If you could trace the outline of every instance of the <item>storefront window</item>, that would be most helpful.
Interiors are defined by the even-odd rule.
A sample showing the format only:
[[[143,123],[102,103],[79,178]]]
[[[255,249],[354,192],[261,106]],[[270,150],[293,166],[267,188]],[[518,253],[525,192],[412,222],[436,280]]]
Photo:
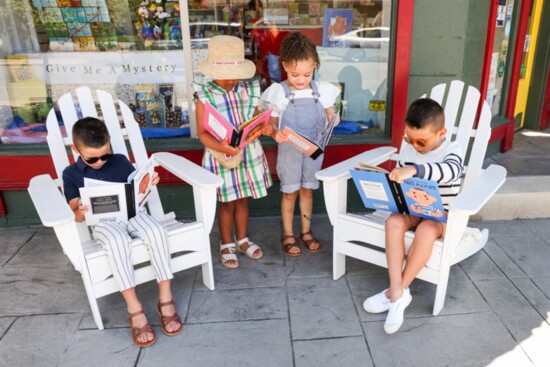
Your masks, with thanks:
[[[306,35],[316,43],[321,62],[316,79],[332,82],[341,87],[341,117],[350,132],[379,136],[389,132],[387,110],[387,83],[389,72],[389,58],[392,10],[392,0],[304,1],[306,0],[282,1],[239,0],[229,1],[189,1],[190,29],[194,69],[206,56],[208,39],[217,34],[229,34],[244,38],[246,57],[254,61],[257,67],[257,74],[264,88],[284,78],[278,68],[279,49],[282,41],[288,33],[297,31]]]
[[[255,62],[263,89],[283,77],[277,68],[279,47],[285,35],[293,31],[305,33],[317,44],[322,63],[315,78],[335,83],[342,88],[340,108],[342,120],[348,122],[349,132],[380,136],[389,133],[387,89],[392,11],[395,1],[387,0],[308,1],[302,0],[267,1],[253,0],[207,0],[183,2],[176,0],[5,0],[5,4],[0,11],[0,138],[2,143],[33,143],[45,141],[46,134],[44,122],[55,101],[65,94],[82,85],[107,91],[130,106],[146,137],[189,136],[192,117],[190,90],[191,79],[200,78],[195,68],[206,56],[208,41],[215,34],[230,34],[243,38],[246,46],[246,56]],[[180,19],[189,20],[189,33],[183,32]],[[190,43],[191,56],[185,50]],[[189,8],[180,10],[180,3]],[[184,62],[188,57],[191,65]]]
[[[495,34],[490,70],[487,94],[487,100],[491,108],[493,116],[504,114],[505,102],[504,100],[507,86],[507,71],[511,65],[512,55],[510,51],[511,43],[511,34],[513,27],[514,0],[499,0],[497,11]]]
[[[189,118],[179,0],[4,0],[8,2],[0,12],[0,136],[3,143],[28,143],[45,141],[44,121],[53,104],[59,97],[81,85],[110,92],[115,99],[120,99],[132,108],[145,136],[180,136],[189,135]]]

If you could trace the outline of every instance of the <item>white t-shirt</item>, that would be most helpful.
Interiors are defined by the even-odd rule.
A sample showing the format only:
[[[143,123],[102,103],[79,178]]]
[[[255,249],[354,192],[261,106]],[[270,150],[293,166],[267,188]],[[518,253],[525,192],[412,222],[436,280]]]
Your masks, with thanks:
[[[273,109],[271,116],[275,117],[279,117],[286,108],[289,101],[281,84],[277,83],[274,83],[264,91],[260,99],[269,103]],[[324,109],[328,108],[334,105],[336,99],[340,93],[340,89],[331,83],[323,81],[317,81],[320,96],[319,100]],[[312,98],[312,88],[307,88],[309,89],[294,90],[294,99],[303,98]]]

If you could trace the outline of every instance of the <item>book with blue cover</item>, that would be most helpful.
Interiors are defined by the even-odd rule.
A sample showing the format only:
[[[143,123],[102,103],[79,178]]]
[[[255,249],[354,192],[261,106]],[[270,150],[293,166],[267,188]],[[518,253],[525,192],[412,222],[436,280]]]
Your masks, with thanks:
[[[446,217],[437,182],[414,177],[407,179],[401,184],[394,181],[390,180],[388,172],[378,167],[360,163],[360,166],[355,169],[351,169],[350,173],[366,208],[412,215],[440,222],[446,222]]]

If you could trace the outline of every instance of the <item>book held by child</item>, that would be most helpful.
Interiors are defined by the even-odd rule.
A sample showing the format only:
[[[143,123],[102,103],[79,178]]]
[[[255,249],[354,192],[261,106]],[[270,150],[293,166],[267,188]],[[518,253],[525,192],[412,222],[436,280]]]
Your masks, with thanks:
[[[212,106],[206,101],[204,103],[204,126],[207,131],[219,141],[227,140],[228,144],[235,147],[243,148],[261,136],[261,131],[269,122],[272,110],[270,109],[265,111],[242,124],[238,129],[228,121]]]
[[[112,182],[84,178],[84,187],[80,188],[80,196],[83,205],[89,205],[89,210],[85,214],[86,225],[94,225],[104,218],[115,218],[116,220],[125,221],[135,216],[146,203],[152,188],[152,183],[155,165],[153,156],[142,166],[130,174],[126,183]]]
[[[407,179],[401,184],[389,179],[389,172],[379,167],[369,165],[360,162],[359,167],[350,170],[351,175],[366,208],[393,212],[412,215],[440,222],[446,222],[446,217],[438,186],[436,182],[414,177]]]
[[[323,153],[335,127],[339,117],[336,113],[331,121],[327,123],[323,131],[319,142],[315,142],[296,131],[286,126],[282,129],[282,134],[287,137],[292,145],[303,153],[315,160],[317,158]]]

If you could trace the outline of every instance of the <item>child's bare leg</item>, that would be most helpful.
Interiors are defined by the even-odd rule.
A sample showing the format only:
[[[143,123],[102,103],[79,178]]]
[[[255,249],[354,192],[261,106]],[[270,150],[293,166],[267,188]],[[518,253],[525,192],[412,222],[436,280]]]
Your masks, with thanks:
[[[159,302],[164,303],[169,302],[173,300],[171,289],[171,280],[165,280],[158,283],[159,287]],[[161,307],[161,311],[163,316],[172,316],[176,313],[175,308],[173,304],[169,304]],[[169,323],[166,328],[170,333],[176,331],[182,327],[182,324],[179,322],[174,320]]]
[[[224,244],[233,243],[233,226],[236,204],[234,200],[230,202],[220,202],[218,209],[218,222],[221,240],[221,243]],[[230,266],[236,265],[239,263],[234,260],[227,260],[226,264]],[[223,254],[227,254],[231,253],[229,248],[222,251]]]
[[[281,206],[281,213],[283,228],[283,236],[294,236],[293,229],[293,221],[295,205],[296,198],[298,194],[298,191],[291,193],[282,193]],[[300,248],[296,246],[293,246],[287,251],[293,254],[298,254],[301,252]],[[289,238],[282,243],[292,243],[293,239]]]
[[[415,236],[408,253],[406,266],[402,274],[402,287],[407,289],[417,275],[427,263],[431,255],[435,240],[442,235],[443,225],[432,220],[423,220],[418,226],[415,231]]]
[[[301,188],[299,192],[299,203],[301,215],[301,221],[302,229],[301,233],[307,233],[311,231],[311,222],[313,203],[313,190],[306,188]],[[313,241],[309,247],[312,252],[320,248],[320,244],[318,241]],[[303,240],[310,240],[315,238],[311,234],[307,234],[302,236]]]
[[[404,287],[402,278],[404,255],[405,249],[404,236],[406,231],[411,228],[411,220],[409,215],[397,214],[393,213],[387,220],[385,225],[386,255],[390,282],[390,286],[385,296],[390,299],[392,302],[401,297]]]
[[[137,312],[142,310],[142,306],[138,298],[134,288],[130,288],[121,292],[124,299],[127,305],[127,309],[130,314]],[[132,319],[133,327],[140,328],[147,324],[147,319],[144,313],[133,317]],[[141,343],[149,342],[154,339],[154,334],[147,332],[143,332],[145,333],[141,333],[137,336],[137,340]]]
[[[247,236],[249,215],[249,198],[242,198],[235,201],[235,212],[234,216],[236,237],[238,241],[239,240]]]
[[[238,241],[246,237],[247,237],[249,217],[249,199],[248,197],[242,198],[235,201],[235,212],[234,216],[235,224],[236,240]],[[247,243],[239,246],[242,251],[245,251],[251,246]],[[260,248],[253,253],[253,256],[258,256],[262,250]]]

